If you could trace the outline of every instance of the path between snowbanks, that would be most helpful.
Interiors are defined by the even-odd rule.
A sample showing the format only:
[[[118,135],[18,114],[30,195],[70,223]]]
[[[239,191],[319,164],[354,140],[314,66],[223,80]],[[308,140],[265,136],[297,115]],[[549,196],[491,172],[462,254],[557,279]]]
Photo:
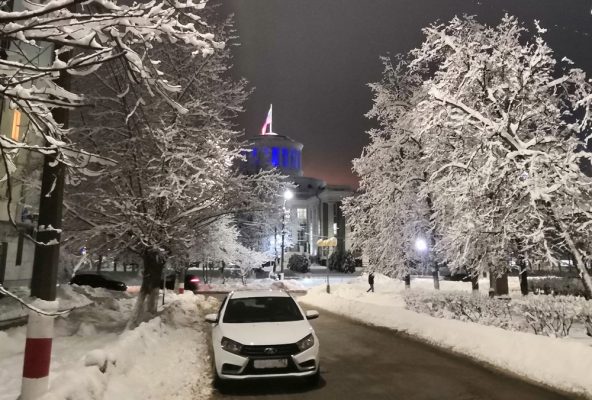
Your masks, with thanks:
[[[430,344],[486,363],[543,385],[592,399],[592,347],[581,343],[520,332],[507,331],[499,328],[454,320],[442,319],[420,314],[404,309],[398,304],[365,301],[366,295],[357,293],[358,298],[342,297],[338,294],[326,294],[323,288],[315,288],[298,300],[312,307],[317,307],[371,325],[384,327],[409,334]]]

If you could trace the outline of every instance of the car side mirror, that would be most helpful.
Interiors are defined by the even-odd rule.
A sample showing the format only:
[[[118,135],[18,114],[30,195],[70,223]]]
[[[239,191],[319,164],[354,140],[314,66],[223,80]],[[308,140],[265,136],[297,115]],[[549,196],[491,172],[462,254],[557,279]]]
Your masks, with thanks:
[[[307,320],[310,320],[315,319],[319,317],[319,315],[318,311],[314,310],[309,310],[305,313]]]
[[[205,321],[212,323],[217,323],[218,321],[218,314],[216,313],[212,314],[207,314],[205,317]]]

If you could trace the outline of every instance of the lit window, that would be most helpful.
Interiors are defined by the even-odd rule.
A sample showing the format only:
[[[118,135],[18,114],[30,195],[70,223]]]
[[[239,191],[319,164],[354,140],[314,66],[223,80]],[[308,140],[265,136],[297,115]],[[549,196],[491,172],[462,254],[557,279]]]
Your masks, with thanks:
[[[271,153],[271,163],[273,167],[279,167],[279,150],[277,147],[273,147]]]
[[[18,141],[20,138],[21,113],[19,110],[18,110],[13,110],[13,117],[12,124],[11,137],[14,141]]]
[[[285,168],[289,168],[289,163],[290,165],[289,158],[289,149],[287,148],[282,148],[282,156],[281,154],[282,162],[282,167]]]
[[[297,211],[297,215],[299,222],[305,222],[307,218],[307,209],[305,208],[298,208]]]
[[[334,234],[336,234],[338,230],[338,225],[339,224],[335,223],[333,225],[333,230]]]

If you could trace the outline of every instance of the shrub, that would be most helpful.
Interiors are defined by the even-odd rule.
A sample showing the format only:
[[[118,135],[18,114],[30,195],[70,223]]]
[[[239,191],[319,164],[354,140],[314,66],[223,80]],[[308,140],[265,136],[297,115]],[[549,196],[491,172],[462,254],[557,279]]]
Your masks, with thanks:
[[[507,301],[464,292],[427,292],[415,290],[405,291],[404,298],[407,308],[416,312],[425,313],[438,318],[447,318],[473,322],[488,325],[495,326],[506,329],[520,329],[520,325],[513,320],[510,305]]]
[[[546,277],[546,278],[528,279],[529,292],[530,291],[536,294],[551,294],[569,296],[584,296],[585,292],[583,284],[581,280],[577,278]]]
[[[533,330],[535,334],[557,337],[567,337],[574,322],[579,321],[586,323],[587,314],[590,309],[589,302],[580,297],[568,296],[538,296],[534,297],[528,297],[515,302],[518,311],[522,313],[528,324]]]
[[[351,251],[341,252],[343,251],[337,251],[332,253],[328,260],[328,266],[329,270],[334,271],[340,272],[351,273],[355,272],[356,262]]]
[[[310,268],[310,264],[309,260],[305,255],[297,254],[292,254],[288,261],[288,269],[297,272],[304,273],[309,272]]]
[[[567,296],[531,296],[520,299],[508,300],[497,299],[463,292],[429,292],[417,290],[405,291],[404,298],[406,308],[416,312],[428,314],[434,317],[455,319],[500,327],[504,329],[519,330],[527,330],[531,328],[535,334],[557,337],[567,337],[574,323],[579,322],[585,326],[589,335],[592,335],[592,301],[586,301],[583,297]]]

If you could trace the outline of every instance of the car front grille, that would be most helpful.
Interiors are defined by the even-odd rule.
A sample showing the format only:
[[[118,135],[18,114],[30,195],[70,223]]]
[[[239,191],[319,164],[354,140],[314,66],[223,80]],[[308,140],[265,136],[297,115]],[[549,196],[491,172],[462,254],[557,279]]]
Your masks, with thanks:
[[[283,357],[297,354],[300,352],[298,347],[295,343],[293,344],[271,345],[243,345],[241,351],[241,355],[252,357],[263,358],[275,358],[285,356]]]

